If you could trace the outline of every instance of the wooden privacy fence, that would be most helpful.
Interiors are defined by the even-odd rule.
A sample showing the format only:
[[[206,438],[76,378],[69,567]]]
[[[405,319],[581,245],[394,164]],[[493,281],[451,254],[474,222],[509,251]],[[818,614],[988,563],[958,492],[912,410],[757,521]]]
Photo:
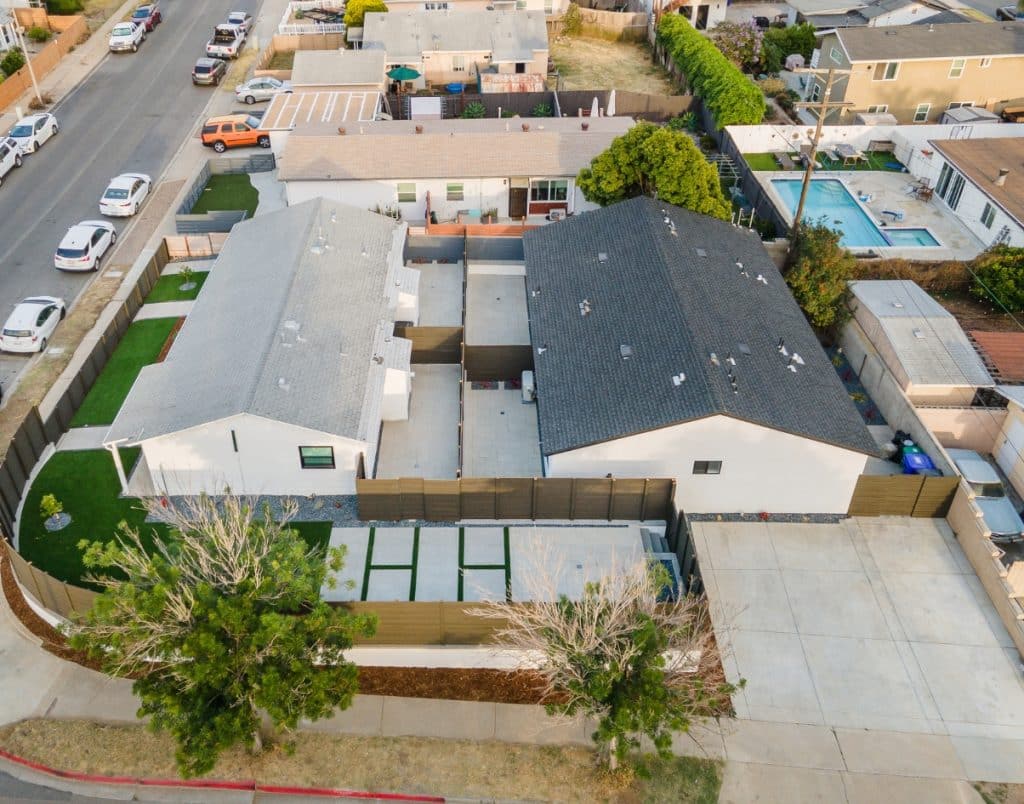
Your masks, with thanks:
[[[504,625],[506,621],[470,615],[467,610],[481,608],[478,604],[440,601],[426,602],[356,602],[331,604],[358,614],[373,614],[377,616],[377,631],[374,637],[367,639],[356,639],[357,644],[380,645],[416,645],[449,644],[475,645],[488,642],[496,629]]]
[[[847,514],[851,516],[906,516],[932,518],[941,518],[946,516],[958,486],[959,477],[928,477],[920,475],[892,475],[888,476],[860,475]]]
[[[641,520],[671,520],[675,481],[670,479],[598,478],[463,478],[451,480],[431,480],[419,478],[361,479],[356,481],[360,520],[397,521],[411,519],[429,521],[455,522],[464,519],[484,519]]]
[[[56,16],[48,17],[47,22],[50,28],[61,33],[30,59],[37,82],[41,82],[88,32],[88,26],[84,16]],[[0,112],[15,103],[22,94],[32,88],[32,83],[29,66],[25,65],[6,78],[0,85]],[[21,12],[26,10],[18,9],[19,19],[23,16]]]
[[[65,619],[74,620],[89,610],[97,596],[96,592],[59,581],[46,573],[38,569],[19,555],[11,546],[4,544],[14,574],[18,581],[43,607]]]
[[[396,337],[406,338],[412,341],[411,363],[416,364],[460,364],[463,333],[462,326],[452,327],[396,325],[394,333]]]
[[[523,371],[532,370],[534,366],[532,346],[528,345],[475,346],[466,344],[464,352],[464,368],[469,381],[487,381],[519,379]]]

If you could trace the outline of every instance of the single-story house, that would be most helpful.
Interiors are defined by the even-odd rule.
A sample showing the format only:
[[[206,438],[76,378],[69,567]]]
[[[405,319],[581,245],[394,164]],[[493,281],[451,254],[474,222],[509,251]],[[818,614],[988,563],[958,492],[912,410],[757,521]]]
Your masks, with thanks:
[[[429,84],[476,83],[478,74],[492,68],[501,74],[547,75],[548,41],[544,11],[485,11],[394,11],[386,13],[367,13],[363,28],[363,49],[381,50],[387,54],[387,67],[406,66],[419,72],[421,77],[410,83],[417,89]]]
[[[398,210],[405,221],[425,221],[428,195],[431,211],[440,222],[454,220],[460,211],[474,216],[492,211],[501,219],[547,214],[556,209],[569,214],[596,207],[585,200],[575,181],[578,173],[635,123],[628,117],[386,121],[345,127],[341,136],[336,127],[307,125],[291,134],[278,161],[278,178],[284,182],[289,205],[322,196],[366,208]]]
[[[951,10],[945,9],[920,0],[879,0],[839,2],[830,0],[821,3],[816,0],[794,0],[799,12],[800,21],[810,24],[820,30],[851,27],[878,27],[922,24],[938,24],[967,21],[964,17]]]
[[[530,338],[533,349],[541,451],[547,477],[671,477],[677,480],[676,502],[686,513],[845,513],[868,460],[877,451],[873,438],[756,233],[642,196],[524,234]]]
[[[1024,495],[1024,386],[998,386],[997,390],[1007,401],[1007,416],[996,439],[992,454],[1018,494]]]
[[[337,133],[339,129],[380,119],[389,109],[385,95],[378,89],[362,90],[300,89],[291,93],[277,94],[270,102],[260,122],[260,129],[270,135],[272,151],[276,156],[280,154],[292,131],[300,127],[313,123]]]
[[[378,50],[300,50],[295,52],[291,78],[292,85],[298,91],[320,90],[381,91],[385,88],[385,54]]]
[[[918,405],[969,406],[978,388],[992,388],[995,383],[975,349],[955,318],[916,283],[906,280],[861,280],[850,283],[854,319],[859,325],[909,399]],[[860,366],[852,366],[859,374]]]
[[[569,0],[384,0],[390,12],[405,11],[453,11],[458,12],[494,10],[499,11],[540,11],[549,16],[561,16],[568,8]]]
[[[999,137],[998,138],[933,140],[928,144],[935,150],[924,170],[922,160],[917,161],[916,173],[929,181],[936,198],[953,212],[983,242],[989,245],[1000,243],[1024,247],[1024,137]]]
[[[387,217],[328,200],[317,199],[241,222],[234,228],[165,360],[143,368],[103,442],[114,456],[124,489],[173,494],[218,493],[306,495],[354,493],[356,477],[373,474],[381,422],[407,419],[411,386],[411,341],[393,336],[395,321],[418,322],[418,271],[403,266],[406,226]],[[119,449],[139,446],[143,454],[130,482],[124,475]]]

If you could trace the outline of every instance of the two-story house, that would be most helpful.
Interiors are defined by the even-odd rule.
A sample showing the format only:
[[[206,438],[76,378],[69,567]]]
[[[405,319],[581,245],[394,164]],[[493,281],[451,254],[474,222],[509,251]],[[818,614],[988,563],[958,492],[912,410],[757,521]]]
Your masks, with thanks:
[[[998,112],[1007,101],[1024,95],[1024,22],[1006,22],[847,28],[824,34],[812,64],[821,70],[833,67],[837,69],[831,100],[847,102],[851,105],[829,112],[825,122],[832,124],[850,124],[858,113],[890,113],[901,123],[936,123],[946,110],[966,106],[977,106]],[[807,100],[818,101],[824,92],[825,76],[820,72],[807,83]]]

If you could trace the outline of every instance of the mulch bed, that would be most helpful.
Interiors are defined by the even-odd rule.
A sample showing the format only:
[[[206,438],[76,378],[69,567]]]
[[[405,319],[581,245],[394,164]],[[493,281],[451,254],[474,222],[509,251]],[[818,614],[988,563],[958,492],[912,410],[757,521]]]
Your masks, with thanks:
[[[166,356],[173,344],[178,333],[185,322],[186,317],[180,317],[174,325],[162,347],[155,361],[157,363],[163,362]]]

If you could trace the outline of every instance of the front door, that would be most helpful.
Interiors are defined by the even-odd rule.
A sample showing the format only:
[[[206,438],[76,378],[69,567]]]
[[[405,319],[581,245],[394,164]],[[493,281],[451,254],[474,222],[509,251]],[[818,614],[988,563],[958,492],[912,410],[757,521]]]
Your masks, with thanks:
[[[509,191],[509,218],[516,219],[525,218],[527,215],[528,187],[511,187]]]
[[[698,30],[706,30],[708,23],[710,5],[703,4],[698,6],[697,11],[697,19],[694,27]]]

